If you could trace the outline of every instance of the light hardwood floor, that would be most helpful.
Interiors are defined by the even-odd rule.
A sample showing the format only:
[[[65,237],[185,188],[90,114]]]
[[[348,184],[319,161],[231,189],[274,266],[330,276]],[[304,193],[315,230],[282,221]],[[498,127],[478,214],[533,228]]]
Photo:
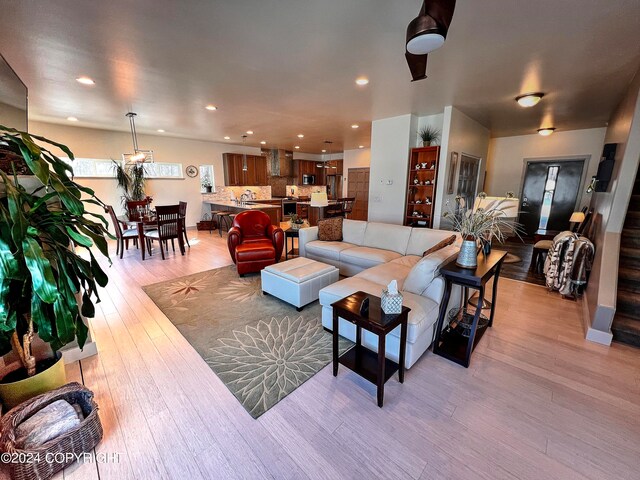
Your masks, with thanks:
[[[58,477],[68,479],[122,479],[303,478],[504,479],[639,479],[640,463],[640,351],[621,345],[605,347],[584,341],[580,319],[581,303],[564,300],[538,286],[501,278],[495,325],[482,339],[467,370],[428,352],[407,373],[403,386],[393,377],[386,386],[384,409],[376,407],[374,387],[343,367],[334,379],[329,365],[260,418],[253,420],[205,363],[142,290],[140,286],[230,264],[225,239],[214,233],[189,231],[193,243],[185,257],[170,254],[165,262],[158,255],[142,262],[136,249],[130,249],[122,260],[114,258],[109,281],[93,324],[100,354],[68,366],[69,377],[81,381],[95,392],[105,433],[97,453],[120,453],[119,463],[73,465]]]

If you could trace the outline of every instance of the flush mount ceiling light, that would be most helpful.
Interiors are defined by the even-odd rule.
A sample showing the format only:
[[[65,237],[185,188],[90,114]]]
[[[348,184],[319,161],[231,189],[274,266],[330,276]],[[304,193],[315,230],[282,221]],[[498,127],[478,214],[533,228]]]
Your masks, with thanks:
[[[554,133],[554,131],[557,129],[554,127],[550,127],[546,128],[542,128],[537,130],[538,134],[542,136],[549,136]]]
[[[226,140],[230,140],[230,137],[228,136],[224,136],[225,141]]]
[[[78,122],[78,118],[73,116],[69,116],[68,118],[67,116],[67,120],[73,122]]]
[[[213,111],[217,110],[217,107],[214,105],[210,104],[206,106],[205,105],[205,109],[210,110],[208,111]]]
[[[135,162],[136,163],[153,163],[153,151],[149,150],[143,150],[138,148],[137,134],[135,124],[135,118],[137,114],[133,112],[128,112],[125,116],[129,118],[133,148],[133,153],[128,153],[122,154],[123,160],[127,163]]]
[[[76,77],[76,81],[84,85],[95,85],[95,81],[89,77],[85,76],[81,76],[77,78]]]
[[[356,79],[355,83],[360,86],[364,86],[368,84],[369,82],[368,78],[364,77],[360,77]]]
[[[158,129],[157,132],[162,133],[166,132],[165,131],[164,129]]]
[[[418,16],[408,24],[406,35],[406,48],[405,57],[410,69],[413,81],[420,80],[426,78],[427,54],[441,47],[444,43],[455,9],[456,0],[424,0]]]
[[[527,108],[535,106],[543,97],[545,93],[537,92],[535,93],[529,93],[517,96],[515,99],[520,106]]]

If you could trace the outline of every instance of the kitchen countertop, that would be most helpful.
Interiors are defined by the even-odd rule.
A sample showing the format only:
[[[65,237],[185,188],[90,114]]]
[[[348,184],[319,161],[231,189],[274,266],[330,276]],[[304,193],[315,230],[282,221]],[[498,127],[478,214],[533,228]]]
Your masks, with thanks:
[[[230,207],[247,210],[252,210],[275,209],[280,209],[281,207],[277,205],[256,203],[247,204],[243,205],[239,205],[234,202],[230,201],[205,200],[204,202],[210,204],[219,206]]]
[[[311,205],[311,202],[309,201],[305,202],[297,202],[298,204],[303,205],[308,205],[315,208],[320,208],[319,206]],[[328,203],[330,205],[339,203],[335,200],[329,200]]]

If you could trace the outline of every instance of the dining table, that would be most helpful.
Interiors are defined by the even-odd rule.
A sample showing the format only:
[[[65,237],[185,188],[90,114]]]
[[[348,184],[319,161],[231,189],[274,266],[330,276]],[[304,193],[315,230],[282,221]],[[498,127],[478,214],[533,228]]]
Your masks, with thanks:
[[[157,225],[157,218],[154,212],[145,213],[136,215],[121,215],[117,217],[118,221],[127,228],[136,228],[138,236],[138,243],[141,250],[142,259],[144,260],[146,246],[144,234],[146,230],[150,230],[155,226]]]

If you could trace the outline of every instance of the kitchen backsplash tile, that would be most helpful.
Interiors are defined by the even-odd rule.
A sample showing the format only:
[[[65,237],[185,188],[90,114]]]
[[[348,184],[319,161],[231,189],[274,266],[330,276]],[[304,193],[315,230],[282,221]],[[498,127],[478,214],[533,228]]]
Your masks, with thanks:
[[[204,194],[204,198],[207,200],[220,201],[230,200],[232,197],[231,192],[239,199],[244,192],[248,189],[256,194],[256,200],[264,200],[272,198],[271,186],[243,186],[239,187],[225,186],[215,186],[215,192]]]
[[[294,197],[303,196],[309,196],[313,193],[322,192],[326,192],[326,186],[322,185],[307,185],[301,186],[291,185],[287,185],[287,195],[296,196]],[[292,195],[292,188],[294,193]]]

